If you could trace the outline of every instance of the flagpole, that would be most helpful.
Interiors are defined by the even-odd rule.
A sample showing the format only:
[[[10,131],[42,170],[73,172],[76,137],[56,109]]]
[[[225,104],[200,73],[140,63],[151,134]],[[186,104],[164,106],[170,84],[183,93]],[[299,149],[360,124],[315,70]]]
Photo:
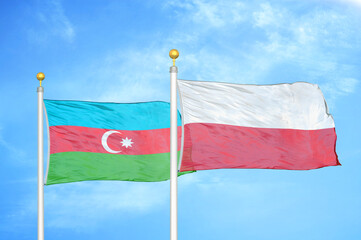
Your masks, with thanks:
[[[177,75],[178,69],[175,65],[175,59],[179,56],[179,52],[175,49],[169,51],[169,55],[173,60],[173,66],[170,67],[171,94],[171,111],[170,115],[171,120],[170,147],[170,240],[177,240],[178,235],[177,226],[177,176],[178,172],[177,155],[177,92],[176,88],[177,82]]]
[[[44,196],[43,169],[44,157],[43,148],[44,150],[43,141],[43,96],[44,90],[41,85],[43,79],[44,81],[45,75],[41,72],[39,72],[36,77],[40,81],[40,85],[37,89],[38,101],[38,240],[44,240]]]

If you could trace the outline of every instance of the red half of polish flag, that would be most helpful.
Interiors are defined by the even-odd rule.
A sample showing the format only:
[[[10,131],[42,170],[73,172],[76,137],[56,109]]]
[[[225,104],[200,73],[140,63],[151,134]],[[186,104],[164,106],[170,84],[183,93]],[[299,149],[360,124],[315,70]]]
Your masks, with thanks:
[[[180,171],[232,168],[250,168],[273,169],[304,170],[314,169],[323,167],[340,165],[335,149],[336,141],[335,125],[332,117],[328,112],[327,106],[322,93],[317,85],[303,82],[289,84],[263,85],[246,85],[209,82],[178,80],[182,107],[182,119],[184,127],[184,138],[183,155],[180,167]]]

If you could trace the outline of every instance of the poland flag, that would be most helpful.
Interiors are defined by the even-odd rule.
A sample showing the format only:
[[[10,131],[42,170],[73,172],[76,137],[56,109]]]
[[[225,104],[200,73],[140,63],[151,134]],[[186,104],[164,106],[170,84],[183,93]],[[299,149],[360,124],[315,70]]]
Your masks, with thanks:
[[[181,162],[180,171],[201,170],[227,168],[251,168],[274,169],[305,170],[331,166],[340,165],[335,151],[336,137],[334,121],[332,117],[328,112],[327,106],[322,93],[317,85],[303,82],[289,84],[263,85],[246,85],[209,82],[178,80],[182,111],[182,118],[184,130],[184,137],[183,156]]]

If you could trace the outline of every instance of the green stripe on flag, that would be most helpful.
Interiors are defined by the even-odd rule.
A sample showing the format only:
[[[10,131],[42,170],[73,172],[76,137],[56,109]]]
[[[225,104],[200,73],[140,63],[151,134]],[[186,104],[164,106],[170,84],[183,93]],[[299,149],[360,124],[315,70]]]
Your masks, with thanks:
[[[170,179],[170,153],[165,153],[146,155],[125,155],[102,153],[78,152],[64,152],[52,154],[50,156],[49,170],[47,178],[46,185],[92,180],[111,180],[132,181],[147,182],[164,181]],[[186,174],[192,172],[180,172],[178,176]],[[180,152],[178,152],[178,160],[179,158]]]

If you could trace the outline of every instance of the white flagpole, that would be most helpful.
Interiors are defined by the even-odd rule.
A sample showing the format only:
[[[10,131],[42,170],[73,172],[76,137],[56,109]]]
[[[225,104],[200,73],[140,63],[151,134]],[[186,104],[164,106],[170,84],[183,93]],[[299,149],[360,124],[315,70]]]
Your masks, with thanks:
[[[38,97],[38,240],[44,240],[44,196],[43,169],[44,157],[43,148],[44,150],[43,141],[43,96],[44,90],[42,86],[41,85],[43,79],[44,81],[45,76],[43,73],[39,72],[37,75],[37,79],[40,81],[40,85],[37,89]]]
[[[170,67],[171,94],[171,111],[170,115],[171,120],[170,147],[170,240],[177,240],[178,235],[177,226],[177,176],[178,172],[177,155],[177,87],[176,89],[177,83],[177,75],[178,69],[175,65],[175,59],[179,56],[179,52],[175,49],[173,49],[169,52],[169,56],[173,59],[173,66]]]

